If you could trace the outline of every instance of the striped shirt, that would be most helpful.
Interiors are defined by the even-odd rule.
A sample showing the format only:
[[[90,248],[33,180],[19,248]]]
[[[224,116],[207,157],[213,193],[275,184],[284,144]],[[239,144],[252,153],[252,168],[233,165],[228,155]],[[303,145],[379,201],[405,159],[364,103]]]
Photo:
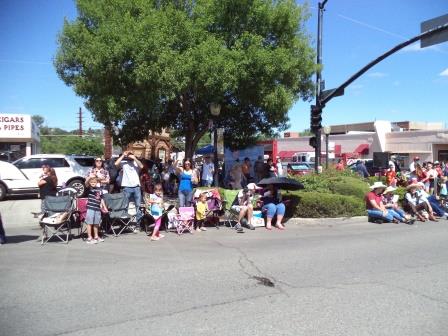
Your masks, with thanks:
[[[96,210],[94,211],[99,211],[101,210],[100,203],[101,205],[101,200],[103,196],[102,194],[102,190],[99,188],[91,188],[88,194],[87,209]]]

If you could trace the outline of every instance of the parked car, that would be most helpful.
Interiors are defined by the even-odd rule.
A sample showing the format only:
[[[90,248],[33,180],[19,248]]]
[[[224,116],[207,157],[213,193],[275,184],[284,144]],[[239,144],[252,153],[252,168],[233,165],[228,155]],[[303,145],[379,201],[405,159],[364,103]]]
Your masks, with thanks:
[[[0,201],[4,200],[7,196],[14,195],[37,195],[39,191],[37,184],[27,178],[22,171],[12,164],[7,162],[0,161]]]
[[[287,167],[287,171],[289,175],[303,175],[307,174],[312,173],[314,168],[308,163],[288,163]]]
[[[93,166],[94,160],[96,158],[89,156],[54,154],[35,154],[37,155],[26,156],[12,163],[23,172],[30,181],[37,185],[40,176],[42,172],[42,165],[46,164],[55,169],[58,180],[58,187],[62,187],[66,186],[76,189],[78,197],[84,195],[86,189],[85,186],[85,177],[89,168]]]

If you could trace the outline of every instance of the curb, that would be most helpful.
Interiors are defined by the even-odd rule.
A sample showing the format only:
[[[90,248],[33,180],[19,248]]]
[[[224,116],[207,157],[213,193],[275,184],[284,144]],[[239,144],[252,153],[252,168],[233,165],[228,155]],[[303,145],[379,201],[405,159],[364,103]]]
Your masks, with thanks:
[[[318,223],[322,221],[334,220],[348,222],[352,222],[367,221],[368,216],[356,216],[352,217],[339,217],[329,218],[325,217],[321,218],[304,218],[296,217],[290,218],[286,221],[296,224],[311,223]]]

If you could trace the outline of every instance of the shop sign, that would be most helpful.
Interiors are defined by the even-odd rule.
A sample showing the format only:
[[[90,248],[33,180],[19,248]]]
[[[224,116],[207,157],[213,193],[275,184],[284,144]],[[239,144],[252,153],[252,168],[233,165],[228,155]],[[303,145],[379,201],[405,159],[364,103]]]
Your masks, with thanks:
[[[13,114],[0,114],[0,138],[5,139],[12,138],[10,139],[19,138],[32,138],[31,127],[31,116],[27,115]]]

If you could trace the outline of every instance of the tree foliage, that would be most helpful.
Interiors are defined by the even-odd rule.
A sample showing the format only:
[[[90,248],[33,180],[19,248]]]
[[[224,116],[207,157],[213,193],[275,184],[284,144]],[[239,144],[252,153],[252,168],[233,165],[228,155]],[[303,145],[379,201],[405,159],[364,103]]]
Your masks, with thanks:
[[[288,128],[287,112],[298,98],[310,99],[313,87],[311,77],[315,70],[314,57],[309,38],[303,26],[308,14],[306,7],[297,5],[293,0],[77,0],[78,18],[71,22],[65,22],[59,38],[59,46],[55,61],[55,66],[60,78],[86,100],[86,105],[93,113],[96,120],[110,126],[114,124],[122,127],[120,138],[125,142],[139,140],[147,135],[148,130],[157,131],[164,127],[178,130],[185,138],[187,156],[191,155],[200,139],[208,130],[210,116],[209,105],[213,102],[221,104],[221,115],[215,119],[215,124],[225,128],[225,143],[233,147],[241,147],[252,143],[259,134],[271,134]]]
[[[104,152],[104,146],[102,143],[101,138],[84,138],[73,136],[57,136],[51,137],[41,137],[41,149],[43,153],[54,154],[52,153],[65,154],[92,155],[93,156],[102,156]]]

